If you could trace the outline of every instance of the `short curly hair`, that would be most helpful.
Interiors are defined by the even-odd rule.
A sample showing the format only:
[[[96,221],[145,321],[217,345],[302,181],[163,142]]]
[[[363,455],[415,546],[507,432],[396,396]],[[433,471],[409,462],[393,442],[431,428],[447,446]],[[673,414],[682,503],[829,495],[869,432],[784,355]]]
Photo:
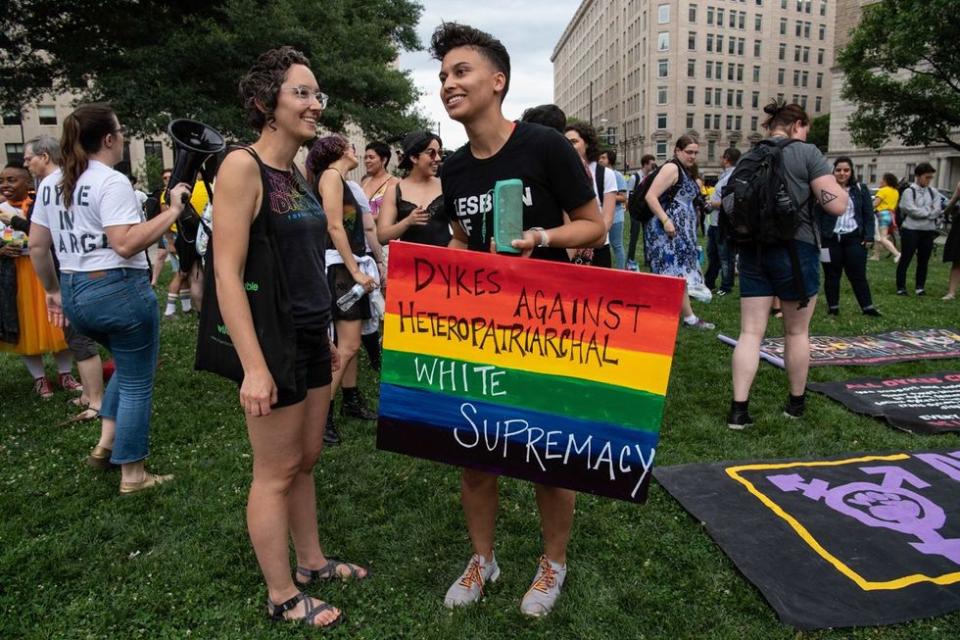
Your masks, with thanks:
[[[350,144],[342,135],[334,134],[318,138],[312,145],[306,160],[306,165],[308,177],[311,183],[315,183],[321,173],[342,156]]]
[[[412,156],[415,156],[425,151],[432,141],[436,140],[442,152],[443,144],[441,138],[432,132],[428,131],[418,131],[407,135],[402,142],[402,154],[398,165],[401,170],[408,171],[412,169],[413,163]]]
[[[249,124],[258,132],[274,119],[274,111],[280,89],[290,67],[296,64],[310,67],[310,61],[302,52],[290,46],[283,46],[264,52],[239,82],[239,94]]]
[[[564,132],[571,131],[575,131],[584,142],[586,148],[585,153],[587,161],[592,162],[599,160],[600,150],[599,139],[596,131],[593,126],[585,122],[577,121],[570,123],[564,128]]]
[[[500,96],[502,102],[508,92],[511,72],[510,67],[510,57],[503,43],[488,33],[467,25],[460,24],[455,22],[442,22],[435,30],[431,37],[430,52],[435,59],[442,60],[450,50],[460,47],[469,47],[474,49],[487,59],[494,68],[505,75],[505,82],[502,94]]]

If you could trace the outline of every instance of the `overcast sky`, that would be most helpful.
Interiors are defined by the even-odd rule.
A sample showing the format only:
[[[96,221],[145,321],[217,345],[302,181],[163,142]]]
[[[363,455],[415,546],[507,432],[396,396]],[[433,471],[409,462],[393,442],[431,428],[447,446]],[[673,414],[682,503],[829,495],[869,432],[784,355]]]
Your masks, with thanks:
[[[424,10],[417,30],[422,43],[427,48],[432,31],[443,20],[461,22],[489,32],[503,42],[511,57],[511,83],[504,105],[504,115],[511,119],[517,119],[525,108],[553,101],[553,72],[550,56],[560,36],[579,5],[581,0],[423,0]],[[414,82],[422,94],[419,103],[422,112],[439,124],[445,148],[455,149],[467,141],[462,125],[448,118],[439,98],[439,63],[431,59],[427,51],[403,53],[400,57],[400,68],[410,70]]]

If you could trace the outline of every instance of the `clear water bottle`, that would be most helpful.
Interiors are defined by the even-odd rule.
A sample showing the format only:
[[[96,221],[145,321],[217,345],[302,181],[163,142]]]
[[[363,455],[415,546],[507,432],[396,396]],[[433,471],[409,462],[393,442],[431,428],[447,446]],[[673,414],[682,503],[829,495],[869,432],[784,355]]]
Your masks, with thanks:
[[[337,305],[341,311],[345,312],[355,305],[358,300],[363,297],[365,290],[362,284],[357,283],[345,294],[337,299]]]

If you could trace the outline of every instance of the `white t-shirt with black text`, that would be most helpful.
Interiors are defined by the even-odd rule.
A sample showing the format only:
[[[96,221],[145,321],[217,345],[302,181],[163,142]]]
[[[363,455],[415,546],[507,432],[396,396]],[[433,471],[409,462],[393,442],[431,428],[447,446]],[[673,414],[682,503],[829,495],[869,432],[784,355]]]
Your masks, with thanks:
[[[124,175],[97,161],[91,160],[87,168],[79,178],[73,192],[73,202],[69,209],[64,208],[61,193],[62,172],[58,169],[42,181],[38,189],[31,222],[49,228],[62,272],[87,272],[118,268],[148,269],[145,252],[140,252],[130,258],[123,258],[110,247],[105,231],[105,227],[135,224],[143,221],[144,215],[130,182]]]

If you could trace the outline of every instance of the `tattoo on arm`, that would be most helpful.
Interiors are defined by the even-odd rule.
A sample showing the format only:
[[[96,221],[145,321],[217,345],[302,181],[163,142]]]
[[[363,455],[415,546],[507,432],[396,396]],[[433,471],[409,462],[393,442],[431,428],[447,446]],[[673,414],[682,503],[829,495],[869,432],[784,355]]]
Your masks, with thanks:
[[[821,190],[820,197],[821,205],[825,205],[837,199],[837,196],[825,190]]]

